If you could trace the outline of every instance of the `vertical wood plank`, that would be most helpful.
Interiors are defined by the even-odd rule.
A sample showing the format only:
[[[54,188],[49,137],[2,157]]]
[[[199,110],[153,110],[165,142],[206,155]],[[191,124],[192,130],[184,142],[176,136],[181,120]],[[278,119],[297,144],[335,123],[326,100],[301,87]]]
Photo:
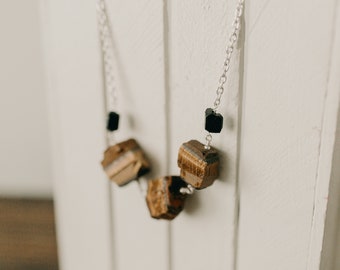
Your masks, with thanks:
[[[340,269],[340,260],[339,256],[340,252],[340,165],[340,118],[338,118],[337,129],[337,134],[335,143],[334,154],[332,162],[331,181],[329,186],[329,190],[327,206],[327,216],[323,215],[322,217],[324,222],[325,217],[326,218],[323,242],[322,249],[321,264],[320,269],[327,270]],[[339,74],[337,78],[340,78]],[[319,247],[317,250],[319,251]]]
[[[339,191],[340,185],[339,157],[340,153],[339,144],[340,135],[339,130],[340,75],[340,11],[340,5],[336,0],[333,9],[333,19],[331,27],[331,32],[329,65],[327,79],[324,115],[320,146],[320,155],[316,182],[313,217],[311,231],[310,247],[308,260],[307,269],[325,269],[324,264],[326,256],[333,255],[332,262],[337,257],[335,252],[337,251],[336,244],[336,228],[332,229],[328,226],[330,222],[337,226],[337,221],[339,208],[337,202],[339,203],[340,195]],[[334,264],[329,269],[337,269]],[[331,237],[332,241],[328,241]]]
[[[206,108],[213,106],[218,80],[221,73],[225,55],[225,51],[237,1],[198,1],[169,1],[170,28],[169,37],[170,61],[171,115],[171,170],[172,174],[178,174],[179,170],[176,163],[178,150],[181,144],[191,139],[198,139],[204,143],[205,132],[204,127],[204,112]],[[221,176],[211,187],[198,192],[188,200],[185,211],[172,224],[172,257],[173,269],[232,269],[234,262],[234,245],[236,214],[235,210],[236,204],[237,149],[239,98],[239,64],[240,60],[239,51],[235,50],[225,92],[221,102],[220,112],[224,115],[224,128],[221,133],[213,136],[213,144],[221,153]]]
[[[247,20],[248,30],[246,34],[245,83],[240,164],[240,213],[238,269],[319,269],[321,243],[314,245],[313,237],[316,230],[318,237],[322,234],[323,225],[322,217],[325,213],[325,192],[329,183],[327,161],[332,154],[332,142],[327,140],[328,135],[334,139],[334,125],[336,121],[338,104],[331,102],[331,107],[327,107],[328,82],[332,49],[335,1],[299,1],[260,1],[256,4],[249,1],[247,8]],[[339,89],[334,89],[335,96],[339,95]],[[318,249],[320,253],[315,257],[309,254],[315,254]]]
[[[334,106],[335,105],[339,106],[340,99],[339,95],[340,75],[340,45],[340,4],[339,0],[335,9],[335,19],[332,55],[330,63],[331,70],[330,71],[328,92],[327,97],[329,114],[335,114],[336,109],[338,118],[336,122],[329,126],[336,130],[325,130],[324,139],[334,143],[333,147],[334,151],[332,157],[331,155],[332,160],[327,160],[325,164],[332,167],[328,170],[330,181],[329,186],[324,185],[327,189],[324,196],[328,198],[327,203],[327,217],[325,214],[325,205],[318,203],[317,216],[314,228],[317,228],[317,222],[325,223],[324,226],[319,226],[324,230],[324,234],[319,230],[315,230],[314,242],[311,251],[315,251],[320,252],[319,242],[323,240],[321,259],[320,269],[327,270],[340,269],[340,183],[340,118],[339,116],[340,112],[339,108]],[[310,252],[311,258],[320,255]],[[325,202],[325,200],[321,200],[321,202]],[[320,240],[320,235],[323,237]],[[335,140],[333,137],[335,133]]]
[[[62,269],[196,269],[318,269],[327,191],[330,169],[326,162],[331,156],[333,132],[337,111],[331,99],[340,93],[333,80],[333,89],[329,88],[330,61],[332,48],[334,1],[278,1],[260,0],[246,3],[246,67],[239,178],[241,199],[240,226],[237,227],[238,144],[240,115],[240,94],[243,65],[239,51],[234,55],[229,79],[220,110],[225,117],[223,133],[214,136],[214,144],[222,153],[222,174],[212,187],[198,192],[188,200],[185,211],[172,222],[169,242],[169,223],[150,219],[144,199],[136,182],[120,189],[109,184],[99,165],[105,147],[104,124],[104,108],[101,84],[100,63],[94,1],[86,2],[49,1],[45,4],[47,26],[45,30],[49,72],[51,128],[60,253]],[[146,151],[153,164],[153,172],[147,178],[180,173],[176,163],[178,147],[185,141],[204,138],[204,110],[212,104],[224,57],[224,49],[233,18],[236,1],[209,0],[165,1],[168,21],[163,16],[163,3],[149,0],[135,1],[109,0],[108,5],[112,22],[116,61],[115,71],[119,92],[119,107],[122,117],[121,127],[117,135],[118,142],[134,136]],[[163,74],[165,65],[170,74]],[[167,93],[167,80],[171,91]]]
[[[54,187],[60,268],[64,270],[79,269],[88,270],[93,269],[112,270],[111,252],[110,188],[100,166],[102,151],[105,147],[103,98],[102,94],[98,42],[98,38],[96,30],[96,20],[95,3],[91,1],[82,1],[50,0],[42,3],[43,21],[48,74],[49,94],[49,115],[51,132]]]
[[[167,156],[166,111],[164,68],[163,13],[163,1],[153,1],[149,0],[135,1],[131,0],[125,1],[114,0],[108,2],[113,31],[114,46],[116,60],[115,71],[118,88],[118,110],[122,115],[121,127],[117,133],[117,140],[121,141],[132,137],[136,138],[144,149],[152,164],[152,172],[146,176],[147,180],[167,174]],[[127,186],[120,188],[113,186],[113,226],[114,234],[115,266],[117,270],[132,269],[148,269],[153,270],[168,269],[168,222],[154,220],[150,217],[144,195],[135,181]],[[146,178],[142,182],[142,188],[145,188]]]
[[[26,1],[14,0],[2,0],[0,4],[0,30],[1,34],[0,67],[0,121],[1,125],[0,140],[0,195],[5,196],[45,197],[50,198],[52,194],[51,165],[49,146],[49,136],[45,84],[41,38],[40,5],[40,0],[30,0]]]

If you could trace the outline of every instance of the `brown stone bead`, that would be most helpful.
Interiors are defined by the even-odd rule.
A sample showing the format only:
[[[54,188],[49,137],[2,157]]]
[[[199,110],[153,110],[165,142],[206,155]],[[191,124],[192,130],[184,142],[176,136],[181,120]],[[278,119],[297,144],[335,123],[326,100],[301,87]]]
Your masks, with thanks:
[[[175,218],[182,210],[184,206],[186,195],[180,193],[180,188],[188,186],[180,177],[176,176],[167,176],[158,179],[152,180],[148,182],[148,186],[146,200],[150,213],[153,218],[171,220]]]
[[[194,140],[185,143],[180,147],[178,157],[178,166],[181,168],[180,175],[183,180],[197,189],[202,189],[210,186],[219,175],[219,158],[218,153],[216,149],[212,147],[209,149],[205,149],[204,145],[198,141]]]
[[[101,164],[109,178],[117,184],[117,185],[122,186],[139,177],[145,174],[150,171],[150,164],[141,148],[138,144],[133,138],[128,140],[109,147],[104,154],[104,158]]]

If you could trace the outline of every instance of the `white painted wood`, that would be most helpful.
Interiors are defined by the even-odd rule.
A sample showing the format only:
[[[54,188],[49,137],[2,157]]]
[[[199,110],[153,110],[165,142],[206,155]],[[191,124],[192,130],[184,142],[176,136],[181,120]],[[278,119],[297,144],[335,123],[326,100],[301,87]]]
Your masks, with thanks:
[[[245,78],[240,165],[240,217],[238,261],[238,269],[319,269],[322,233],[327,191],[329,182],[330,164],[338,104],[327,95],[338,97],[339,89],[329,87],[330,61],[332,56],[335,1],[261,1],[247,3],[247,16]]]
[[[136,138],[146,152],[152,164],[152,173],[146,175],[148,179],[156,178],[167,174],[167,132],[164,67],[163,14],[163,3],[159,1],[142,0],[137,2],[133,0],[123,1],[116,0],[107,2],[112,24],[116,61],[115,72],[117,80],[118,98],[118,110],[121,114],[121,127],[117,133],[118,142],[132,137]],[[136,269],[147,269],[152,270],[167,269],[169,260],[168,227],[168,222],[152,220],[146,207],[145,194],[142,194],[136,181],[127,186],[120,188],[113,185],[113,220],[115,260],[115,270]],[[145,178],[142,182],[142,188],[147,187]]]
[[[338,118],[336,123],[332,123],[337,127],[332,162],[327,162],[327,164],[332,166],[331,171],[329,189],[329,194],[325,195],[328,199],[327,212],[327,217],[323,212],[322,221],[326,220],[324,227],[324,234],[323,245],[320,270],[335,270],[340,269],[340,189],[340,126],[339,107],[338,110]],[[329,92],[327,96],[328,100],[333,100],[333,103],[338,105],[340,101],[337,91],[339,91],[340,79],[340,51],[337,49],[340,45],[340,18],[338,14],[340,14],[340,6],[338,2],[335,10],[336,14],[334,29],[334,42],[332,56],[330,64],[331,70],[329,80]],[[318,237],[323,236],[322,232],[316,231],[315,235]],[[335,106],[327,106],[335,110]],[[334,132],[330,132],[330,136],[334,134]],[[316,248],[312,250],[320,250]],[[322,228],[323,222],[320,227]]]
[[[321,270],[336,270],[340,269],[340,260],[339,256],[340,252],[340,165],[340,119],[338,116],[337,127],[337,134],[335,142],[334,153],[332,164],[333,164],[332,169],[331,180],[329,188],[328,200],[327,213],[326,219],[323,243],[322,255],[321,260]],[[337,77],[333,76],[333,81],[337,81],[340,77],[339,74]],[[339,58],[339,54],[332,59],[335,59]],[[338,75],[340,70],[338,69]]]
[[[310,248],[307,269],[339,269],[340,265],[336,268],[335,259],[339,256],[336,252],[339,252],[337,245],[340,244],[337,240],[338,223],[340,196],[340,177],[339,162],[340,150],[339,146],[340,134],[339,104],[340,100],[340,49],[340,16],[340,6],[337,2],[334,7],[333,24],[331,28],[332,33],[327,83],[323,124],[321,138],[319,163],[314,202],[314,213],[311,231]]]
[[[110,194],[110,187],[100,165],[102,151],[105,147],[103,98],[101,84],[101,80],[95,7],[93,1],[83,1],[51,0],[42,3],[43,21],[48,72],[50,121],[51,125],[54,184],[54,193],[57,221],[58,242],[60,265],[61,270],[81,269],[86,270],[95,269],[108,270],[112,269]]]
[[[334,242],[333,248],[334,246],[333,254],[333,258],[334,262],[333,265],[333,269],[337,269],[336,270],[340,269],[340,259],[339,255],[340,251],[340,214],[339,205],[337,209],[338,210],[337,213],[338,218],[337,219],[337,228],[334,240],[333,244]]]
[[[338,177],[337,169],[336,127],[339,105],[339,74],[338,47],[338,16],[335,12],[335,0],[320,1],[300,0],[275,1],[271,0],[246,1],[245,58],[239,51],[235,53],[229,79],[220,110],[225,116],[223,133],[214,136],[214,145],[222,152],[222,174],[212,187],[198,192],[188,200],[185,210],[171,224],[151,219],[136,182],[120,189],[109,184],[99,165],[105,145],[103,93],[94,1],[49,0],[45,7],[46,42],[48,60],[54,173],[60,254],[62,269],[158,269],[180,270],[221,269],[243,270],[254,269],[299,269],[318,270],[327,257],[333,256],[332,267],[336,264],[335,242],[322,244],[329,185]],[[108,4],[113,30],[116,61],[115,72],[119,93],[119,110],[122,116],[121,128],[117,134],[118,142],[134,136],[145,149],[153,164],[151,178],[168,174],[178,174],[177,151],[182,143],[191,139],[204,140],[204,110],[212,104],[224,57],[224,49],[234,13],[236,1],[209,0],[167,1],[162,2],[148,0],[132,1],[109,0]],[[328,203],[329,213],[336,211],[335,204]]]
[[[169,37],[170,67],[171,134],[170,138],[171,146],[171,173],[178,174],[177,159],[178,149],[182,143],[192,139],[198,139],[205,144],[204,115],[205,109],[213,106],[218,80],[221,73],[225,55],[226,40],[231,31],[231,25],[236,7],[236,1],[198,1],[168,1],[169,5],[170,31]],[[210,187],[197,193],[187,202],[186,211],[172,223],[172,259],[173,269],[232,269],[234,264],[234,244],[237,233],[235,225],[237,215],[235,211],[237,200],[237,145],[239,113],[239,74],[243,73],[239,66],[240,60],[239,51],[235,51],[225,93],[219,111],[225,116],[224,127],[221,134],[213,135],[213,145],[221,152],[221,177]]]
[[[49,143],[47,112],[47,102],[44,79],[44,74],[42,54],[40,14],[40,0],[34,0],[22,1],[18,0],[2,0],[0,4],[0,31],[1,35],[0,56],[0,131],[0,196],[52,197],[51,165]]]

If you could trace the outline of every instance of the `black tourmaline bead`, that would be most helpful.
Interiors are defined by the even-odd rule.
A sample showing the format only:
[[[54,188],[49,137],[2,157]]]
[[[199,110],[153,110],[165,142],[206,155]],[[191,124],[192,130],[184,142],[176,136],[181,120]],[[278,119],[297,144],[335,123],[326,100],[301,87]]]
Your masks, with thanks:
[[[114,131],[118,129],[119,119],[119,114],[118,114],[114,112],[110,112],[108,115],[107,128],[107,130],[112,131]]]
[[[215,133],[220,133],[222,129],[223,125],[223,117],[221,114],[217,113],[212,109],[211,108],[207,108],[205,112],[205,128],[208,132]]]

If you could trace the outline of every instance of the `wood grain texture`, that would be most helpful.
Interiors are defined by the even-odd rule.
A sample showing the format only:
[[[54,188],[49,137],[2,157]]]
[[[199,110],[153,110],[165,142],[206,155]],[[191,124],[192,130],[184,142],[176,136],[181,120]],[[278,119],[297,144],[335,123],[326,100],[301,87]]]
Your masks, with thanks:
[[[8,270],[33,269],[58,269],[58,262],[55,229],[53,205],[52,201],[46,200],[32,200],[6,199],[2,198],[0,201],[0,268]]]
[[[300,1],[297,5],[296,1],[249,1],[246,10],[247,29],[246,33],[245,82],[240,161],[240,222],[239,233],[238,270],[253,269],[319,269],[321,245],[320,241],[314,242],[315,235],[321,236],[323,224],[321,216],[325,216],[325,194],[329,181],[329,159],[331,155],[332,143],[328,138],[334,138],[334,126],[337,115],[337,102],[328,102],[328,83],[332,53],[335,1]],[[335,89],[334,93],[338,95],[339,89]]]

